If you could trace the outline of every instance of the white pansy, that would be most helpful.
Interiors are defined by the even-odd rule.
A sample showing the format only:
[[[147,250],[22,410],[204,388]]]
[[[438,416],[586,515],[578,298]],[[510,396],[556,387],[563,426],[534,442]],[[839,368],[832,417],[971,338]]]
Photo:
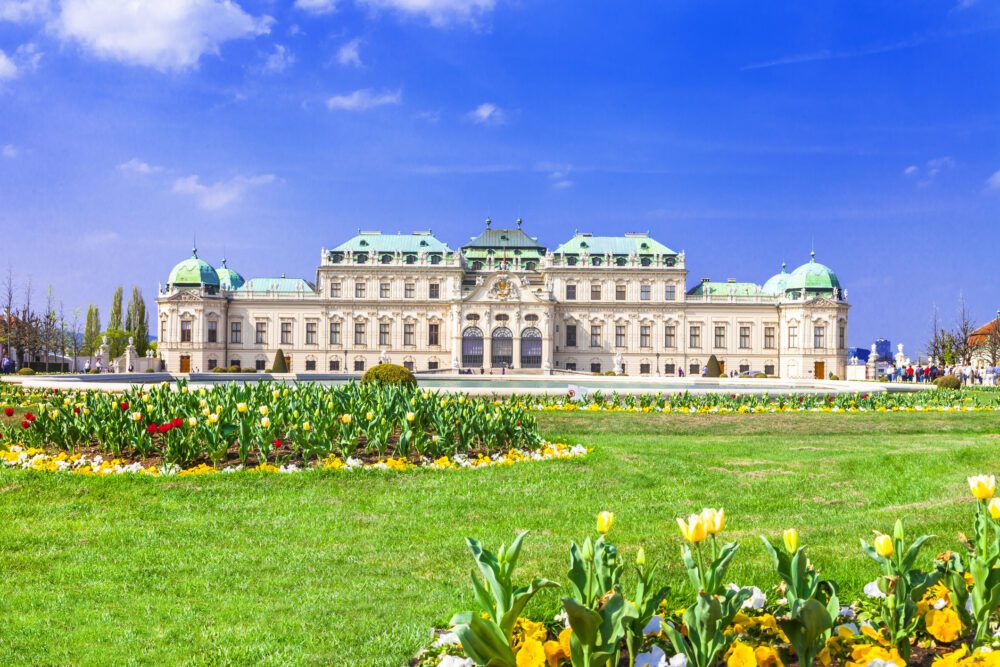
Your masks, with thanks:
[[[857,616],[853,608],[849,606],[842,606],[838,612],[838,617],[843,618],[848,620],[852,620]]]
[[[662,648],[653,646],[649,652],[636,654],[635,667],[659,667],[666,664],[665,652]]]
[[[874,598],[884,598],[885,594],[879,588],[878,583],[878,579],[874,581],[870,582],[864,586],[863,591],[867,596]]]
[[[470,659],[456,656],[447,655],[442,657],[438,665],[440,667],[475,667],[475,663]]]
[[[435,647],[459,645],[460,641],[457,635],[453,632],[448,632],[438,635],[432,644]]]
[[[766,596],[761,589],[754,586],[746,587],[741,587],[734,584],[730,584],[728,589],[734,591],[747,590],[751,592],[750,596],[742,605],[742,609],[753,609],[758,610],[763,609],[766,603]]]
[[[844,628],[851,632],[852,635],[856,635],[860,634],[858,626],[854,623],[846,623],[836,627],[833,634],[837,634],[841,628]]]

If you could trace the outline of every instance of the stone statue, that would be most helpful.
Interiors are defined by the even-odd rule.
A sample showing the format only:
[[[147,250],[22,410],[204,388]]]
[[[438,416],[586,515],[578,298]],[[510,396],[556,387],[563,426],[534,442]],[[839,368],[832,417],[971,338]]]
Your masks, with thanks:
[[[102,344],[104,345],[108,345],[108,339],[107,335],[103,335],[102,338]]]
[[[379,364],[390,364],[390,359],[389,355],[387,351],[383,349],[380,354],[379,359]]]
[[[133,347],[134,345],[134,337],[130,336],[128,339],[128,345],[129,347]]]
[[[614,372],[617,374],[622,374],[624,371],[624,363],[623,356],[621,352],[617,352],[614,358]]]

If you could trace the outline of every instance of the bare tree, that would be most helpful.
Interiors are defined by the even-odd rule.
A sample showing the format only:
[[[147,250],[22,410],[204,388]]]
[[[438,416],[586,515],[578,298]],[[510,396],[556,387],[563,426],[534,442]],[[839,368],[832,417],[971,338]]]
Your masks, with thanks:
[[[69,323],[69,329],[67,333],[67,341],[69,350],[72,354],[73,360],[72,372],[77,372],[77,359],[80,353],[82,330],[81,317],[82,313],[80,308],[75,308],[72,312],[72,317]]]
[[[4,320],[3,324],[2,337],[0,344],[4,355],[13,359],[13,347],[16,341],[15,324],[15,295],[16,289],[12,267],[9,263],[7,271],[4,279],[2,296],[3,316]]]
[[[954,331],[954,343],[957,355],[963,365],[971,365],[972,357],[975,351],[975,347],[970,339],[976,328],[974,321],[971,318],[964,295],[960,291],[958,317]]]

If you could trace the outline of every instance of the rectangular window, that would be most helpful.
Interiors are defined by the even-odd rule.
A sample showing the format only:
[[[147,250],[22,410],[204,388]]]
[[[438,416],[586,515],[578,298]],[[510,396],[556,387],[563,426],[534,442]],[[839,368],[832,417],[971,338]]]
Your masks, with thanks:
[[[689,366],[689,376],[699,376],[701,371],[699,364],[695,363],[691,363]]]
[[[714,348],[726,348],[726,333],[725,326],[715,326],[714,331]]]
[[[615,346],[619,348],[625,348],[625,325],[616,325],[615,330]]]
[[[241,344],[242,340],[242,322],[231,322],[230,342],[234,344]]]
[[[664,344],[666,348],[676,348],[676,325],[667,325],[665,327]]]
[[[218,322],[209,320],[207,323],[207,343],[218,343]]]
[[[742,373],[748,372],[750,369],[750,365],[748,364],[740,364],[739,367],[739,372]]]
[[[676,285],[665,285],[665,301],[674,301],[676,298]]]
[[[230,366],[241,367],[241,362],[239,358],[233,358],[229,360],[229,364]]]
[[[428,346],[440,346],[439,337],[439,323],[430,323],[428,326]]]
[[[415,298],[415,283],[406,283],[404,286],[404,298],[411,299]]]
[[[576,347],[577,343],[577,332],[576,325],[566,325],[566,347]]]
[[[330,298],[340,298],[342,293],[341,288],[341,282],[332,282],[330,285]]]
[[[329,332],[329,344],[332,346],[341,344],[341,322],[331,322]]]
[[[363,372],[365,369],[365,364],[364,360],[354,360],[354,372]]]
[[[739,347],[742,349],[748,349],[751,347],[750,336],[750,326],[740,326],[739,331]]]
[[[429,286],[429,292],[428,299],[440,299],[440,285],[437,283],[430,283]]]
[[[567,284],[565,287],[566,300],[576,300],[576,284]]]
[[[336,359],[329,360],[328,366],[330,371],[340,371],[340,361]]]
[[[798,326],[790,326],[788,329],[788,344],[789,348],[794,349],[798,348]]]
[[[412,361],[404,361],[403,364],[404,368],[409,369],[407,370],[413,371],[414,369],[414,362]]]
[[[640,347],[645,348],[651,348],[651,325],[641,325],[640,328]]]
[[[306,345],[317,345],[317,338],[318,324],[315,322],[306,322]]]
[[[650,364],[648,363],[640,363],[640,374],[643,375],[649,375],[650,373]]]
[[[838,330],[838,349],[845,349],[846,339],[846,333],[844,325],[839,325]]]
[[[390,345],[390,323],[379,323],[379,346],[386,346]]]
[[[622,301],[626,299],[626,286],[619,283],[616,287],[615,297],[617,301]]]
[[[431,370],[437,370],[439,367],[439,362],[435,361],[429,361],[428,364],[428,369]]]
[[[403,342],[404,346],[415,346],[415,323],[404,323],[404,340]]]
[[[814,327],[814,349],[824,349],[826,346],[825,330],[825,326],[818,325]]]
[[[565,365],[565,369],[569,371],[576,371],[577,369],[577,364],[574,362],[567,362]]]
[[[674,363],[669,363],[664,365],[664,371],[666,375],[674,375],[676,372],[676,367]]]
[[[366,284],[360,281],[355,283],[355,298],[360,299],[365,297],[366,293]]]
[[[590,371],[593,373],[600,373],[601,371],[601,363],[597,362],[592,362],[590,365]]]
[[[764,332],[764,349],[775,349],[776,345],[776,328],[773,326],[766,326]]]
[[[181,343],[190,343],[192,339],[192,324],[190,320],[181,320]]]
[[[697,325],[691,325],[689,332],[689,347],[697,349],[701,347],[701,327]]]
[[[307,359],[305,362],[305,371],[316,371],[316,360]]]
[[[256,359],[255,362],[255,370],[260,371],[266,370],[266,360],[262,359]]]
[[[362,347],[366,346],[366,337],[365,322],[355,322],[354,331],[354,345]]]
[[[590,297],[592,301],[597,301],[601,300],[601,285],[598,283],[591,283],[591,295]]]
[[[166,338],[166,332],[167,328],[165,320],[162,320],[160,328],[160,335],[159,340],[163,342]]]
[[[775,375],[775,369],[774,365],[770,364],[766,364],[764,367],[764,371],[763,371],[765,375],[771,376]]]
[[[267,344],[267,321],[259,321],[255,323],[255,344]]]
[[[645,284],[640,286],[640,300],[645,301],[649,301],[651,298],[651,286]]]
[[[209,360],[208,358],[207,366],[208,370],[212,370],[218,366],[218,361],[214,358],[210,358]]]
[[[281,344],[286,345],[290,345],[292,342],[292,322],[281,322],[280,329],[280,338]]]
[[[590,347],[601,347],[601,325],[592,325],[590,331]]]
[[[390,283],[380,283],[379,292],[380,298],[384,299],[388,299],[390,296]]]

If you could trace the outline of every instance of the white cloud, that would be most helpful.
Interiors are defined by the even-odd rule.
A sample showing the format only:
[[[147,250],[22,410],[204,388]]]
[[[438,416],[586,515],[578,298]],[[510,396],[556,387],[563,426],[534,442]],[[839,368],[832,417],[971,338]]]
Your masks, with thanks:
[[[335,0],[295,0],[294,7],[304,11],[316,14],[326,14],[335,11]]]
[[[941,174],[943,171],[952,169],[956,164],[954,159],[949,156],[943,156],[941,157],[928,160],[923,167],[913,164],[909,165],[903,169],[902,174],[907,177],[918,179],[917,185],[925,187],[931,184],[937,176]]]
[[[264,65],[264,71],[267,73],[276,74],[282,72],[295,62],[295,57],[286,47],[279,44],[275,44],[275,49],[267,58]]]
[[[412,15],[425,16],[431,24],[440,27],[455,23],[477,23],[482,16],[492,11],[496,4],[495,0],[357,0],[376,9],[389,9]]]
[[[927,161],[927,173],[930,178],[937,176],[942,170],[954,167],[955,163],[954,159],[948,156],[934,159]]]
[[[557,171],[549,174],[549,179],[551,184],[554,189],[566,189],[572,187],[574,183],[568,177],[567,171]]]
[[[359,48],[361,40],[356,38],[342,45],[338,51],[337,56],[338,63],[345,66],[354,66],[359,67],[363,66],[360,56]]]
[[[0,152],[4,158],[11,159],[18,157],[19,153],[18,148],[11,144],[5,144]]]
[[[190,195],[196,198],[198,205],[205,210],[219,210],[227,207],[241,200],[251,189],[272,183],[276,180],[274,175],[267,174],[251,177],[239,176],[212,184],[203,184],[197,174],[177,179],[173,185],[173,193]]]
[[[1000,169],[990,176],[987,180],[987,187],[994,190],[1000,190]]]
[[[912,176],[916,175],[919,171],[919,167],[915,165],[910,165],[903,169],[903,174],[907,176]]]
[[[3,50],[0,50],[0,81],[12,79],[16,78],[18,74],[18,70],[17,66],[12,59],[5,54]]]
[[[132,158],[126,162],[119,164],[117,168],[121,171],[144,175],[148,175],[163,171],[162,167],[152,165],[137,158]]]
[[[492,103],[483,103],[476,107],[473,111],[468,114],[469,118],[475,123],[487,125],[497,125],[505,123],[505,115],[502,109]]]
[[[361,89],[348,94],[332,96],[326,102],[327,107],[332,110],[362,111],[381,106],[399,104],[401,100],[401,90],[376,93],[371,89]]]
[[[195,67],[203,54],[218,54],[220,45],[225,41],[268,33],[272,18],[252,16],[231,0],[63,0],[61,12],[54,25],[63,38],[77,41],[99,57],[150,67],[163,71]]]
[[[3,0],[0,3],[0,21],[21,22],[26,22],[43,18],[49,14],[49,0]]]

